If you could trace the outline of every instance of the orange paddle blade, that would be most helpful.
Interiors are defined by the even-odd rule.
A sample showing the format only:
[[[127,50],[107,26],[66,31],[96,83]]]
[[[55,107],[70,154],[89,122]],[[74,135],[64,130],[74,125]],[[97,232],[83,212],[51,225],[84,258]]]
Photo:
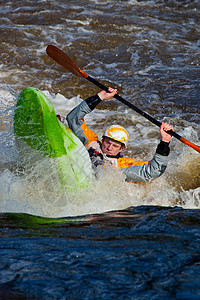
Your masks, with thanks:
[[[55,61],[61,65],[69,71],[75,75],[79,77],[87,78],[89,76],[79,68],[70,57],[61,50],[60,49],[53,45],[48,45],[48,46],[46,49],[47,54]]]

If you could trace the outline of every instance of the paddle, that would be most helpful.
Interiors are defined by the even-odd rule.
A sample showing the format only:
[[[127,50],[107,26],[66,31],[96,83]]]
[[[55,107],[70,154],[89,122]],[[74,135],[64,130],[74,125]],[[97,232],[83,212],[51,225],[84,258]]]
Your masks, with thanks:
[[[61,65],[66,69],[75,75],[86,79],[94,84],[99,87],[99,88],[108,92],[108,88],[99,82],[95,79],[91,77],[79,68],[70,57],[61,50],[55,46],[53,45],[48,45],[46,49],[47,54],[55,61]],[[158,121],[154,118],[123,98],[117,94],[114,97],[118,100],[144,117],[154,124],[159,127],[161,126],[161,122]],[[200,153],[200,147],[192,143],[175,132],[171,130],[166,132],[167,133],[179,140],[186,145],[187,145],[195,150]]]

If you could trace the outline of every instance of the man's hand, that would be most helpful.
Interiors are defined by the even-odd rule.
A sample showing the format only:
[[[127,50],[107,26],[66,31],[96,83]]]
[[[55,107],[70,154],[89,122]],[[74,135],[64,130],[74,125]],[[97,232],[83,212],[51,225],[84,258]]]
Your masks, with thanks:
[[[162,141],[167,142],[169,143],[172,136],[169,134],[165,132],[171,130],[174,131],[174,128],[170,125],[167,123],[162,122],[160,129],[161,139]]]
[[[98,93],[98,97],[99,96],[101,100],[107,100],[112,99],[117,92],[117,89],[114,89],[110,87],[108,88],[109,92],[107,92],[103,90],[102,91]]]

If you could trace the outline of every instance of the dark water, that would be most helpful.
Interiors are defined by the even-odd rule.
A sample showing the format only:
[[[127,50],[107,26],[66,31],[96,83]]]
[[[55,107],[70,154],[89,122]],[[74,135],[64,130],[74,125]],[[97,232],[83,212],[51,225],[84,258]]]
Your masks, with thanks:
[[[98,0],[42,1],[0,1],[0,135],[1,139],[0,178],[0,299],[200,299],[200,236],[199,232],[200,182],[200,158],[198,153],[172,138],[169,165],[164,175],[151,183],[126,185],[117,176],[111,180],[106,177],[90,192],[71,198],[67,195],[62,199],[58,198],[55,182],[41,188],[41,180],[45,177],[39,165],[33,164],[32,159],[26,162],[33,165],[29,173],[22,174],[17,167],[17,159],[13,131],[13,106],[16,102],[15,95],[26,87],[33,86],[45,92],[51,100],[56,111],[64,115],[83,99],[99,91],[95,86],[68,73],[45,54],[48,43],[56,45],[68,54],[80,68],[103,83],[118,88],[119,94],[160,121],[165,119],[172,124],[177,132],[195,144],[199,144],[200,126],[200,78],[199,57],[200,43],[199,0],[111,1]],[[87,124],[100,135],[105,125],[115,121],[129,129],[131,139],[125,154],[144,159],[151,159],[159,139],[158,128],[120,103],[113,100],[100,105],[87,119]],[[36,219],[30,215],[53,217],[67,217],[60,222],[44,223],[46,219]]]
[[[23,219],[5,214],[1,214],[1,231],[2,235],[0,247],[1,259],[1,272],[0,291],[1,299],[134,299],[199,299],[200,293],[200,253],[199,249],[200,227],[200,216],[199,211],[191,210],[184,210],[180,208],[166,208],[146,206],[135,207],[123,211],[85,217],[85,221],[81,220],[58,225],[49,224],[40,226],[31,224],[31,218]]]

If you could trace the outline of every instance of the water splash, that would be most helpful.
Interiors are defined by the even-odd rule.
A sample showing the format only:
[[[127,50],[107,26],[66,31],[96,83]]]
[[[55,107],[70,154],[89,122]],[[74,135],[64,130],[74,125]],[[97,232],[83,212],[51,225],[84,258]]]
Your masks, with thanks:
[[[106,211],[117,210],[123,209],[131,206],[146,205],[173,206],[181,206],[187,208],[200,208],[200,157],[192,150],[179,145],[178,152],[174,144],[167,171],[161,177],[151,182],[143,183],[128,183],[124,181],[124,175],[119,171],[112,168],[100,170],[98,176],[98,180],[91,181],[91,185],[87,188],[70,192],[66,190],[61,190],[59,186],[59,178],[55,166],[55,159],[42,156],[38,152],[23,145],[18,148],[13,131],[13,116],[15,107],[16,97],[7,90],[2,94],[0,120],[1,128],[1,161],[0,188],[1,192],[0,201],[0,212],[20,212],[49,217],[56,217],[73,216],[98,213],[102,213]],[[68,100],[61,95],[49,95],[56,109],[57,105],[62,113],[67,101],[70,109],[82,100],[78,97]],[[145,131],[144,136],[149,135]],[[154,135],[151,140],[154,142]]]

